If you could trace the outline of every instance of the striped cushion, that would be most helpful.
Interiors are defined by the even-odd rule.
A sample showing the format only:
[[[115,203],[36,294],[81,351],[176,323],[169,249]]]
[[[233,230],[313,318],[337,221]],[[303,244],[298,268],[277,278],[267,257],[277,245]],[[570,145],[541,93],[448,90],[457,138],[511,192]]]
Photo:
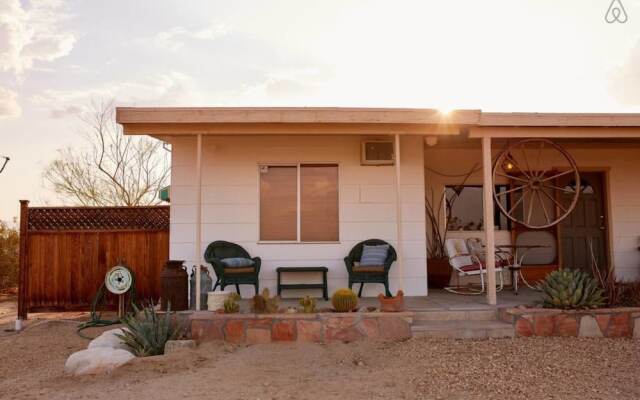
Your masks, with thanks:
[[[252,266],[254,263],[254,261],[250,259],[246,258],[238,257],[234,257],[232,258],[225,258],[221,259],[221,261],[225,267],[234,268],[240,268]]]
[[[374,246],[364,245],[360,261],[360,266],[377,266],[384,265],[388,253],[389,247],[388,243],[385,245],[380,245]]]

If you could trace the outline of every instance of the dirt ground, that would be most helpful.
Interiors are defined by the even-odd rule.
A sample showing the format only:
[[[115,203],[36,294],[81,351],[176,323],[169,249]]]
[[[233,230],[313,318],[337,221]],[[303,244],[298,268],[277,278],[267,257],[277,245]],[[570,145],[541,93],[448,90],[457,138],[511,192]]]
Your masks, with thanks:
[[[0,399],[178,399],[503,399],[640,399],[640,341],[627,340],[543,339],[515,339],[470,341],[414,339],[401,343],[362,342],[349,344],[315,345],[279,344],[237,347],[221,343],[204,343],[196,349],[170,355],[135,360],[110,375],[75,377],[64,376],[63,369],[64,361],[71,353],[85,348],[88,342],[75,333],[76,321],[38,321],[19,334],[7,332],[0,338]],[[100,331],[95,329],[86,333],[96,336]]]

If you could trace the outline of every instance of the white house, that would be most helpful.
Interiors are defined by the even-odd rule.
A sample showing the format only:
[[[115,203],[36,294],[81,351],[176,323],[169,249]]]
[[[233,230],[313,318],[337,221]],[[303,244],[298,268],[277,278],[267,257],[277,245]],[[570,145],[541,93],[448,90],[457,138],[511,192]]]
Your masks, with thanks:
[[[636,184],[640,163],[640,114],[520,114],[486,113],[476,110],[459,110],[444,114],[428,109],[279,108],[117,108],[117,119],[126,134],[146,134],[172,144],[170,258],[187,260],[188,265],[206,264],[201,257],[207,245],[214,240],[225,240],[242,245],[251,255],[262,257],[261,286],[275,290],[277,266],[327,266],[330,292],[347,284],[347,273],[343,258],[356,243],[369,238],[385,239],[397,249],[399,257],[390,272],[391,291],[402,288],[407,295],[427,295],[428,222],[425,213],[425,198],[440,199],[455,187],[462,189],[458,204],[450,210],[459,226],[451,226],[450,237],[481,236],[489,249],[521,239],[550,245],[533,253],[530,262],[543,272],[564,265],[584,268],[585,242],[594,243],[602,265],[614,265],[620,279],[640,279],[640,186]],[[494,205],[491,187],[505,191],[521,178],[492,175],[492,163],[503,149],[523,138],[548,138],[575,159],[585,194],[565,220],[544,229],[527,229],[509,222]],[[560,180],[572,177],[555,157],[551,146],[534,155],[539,166],[521,169],[559,172],[564,178],[552,176],[553,187],[563,184],[561,193],[570,193],[575,182]],[[544,200],[547,206],[533,207],[527,218],[558,220],[565,206]],[[385,165],[369,165],[362,146],[368,142],[382,153],[394,154],[395,162]],[[494,275],[489,273],[488,302],[495,305]],[[366,284],[364,295],[376,295],[382,291],[382,285]],[[251,287],[242,287],[243,296],[253,294]],[[371,153],[369,160],[389,158]],[[486,260],[491,273],[492,251]],[[464,187],[460,177],[467,175]],[[495,224],[482,224],[491,219]]]

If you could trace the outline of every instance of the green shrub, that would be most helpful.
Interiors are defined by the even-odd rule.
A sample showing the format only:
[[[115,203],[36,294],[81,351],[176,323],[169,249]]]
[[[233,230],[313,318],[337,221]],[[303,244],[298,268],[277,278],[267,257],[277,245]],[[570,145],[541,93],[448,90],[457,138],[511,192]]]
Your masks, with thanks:
[[[0,290],[16,287],[18,285],[19,261],[19,232],[10,226],[5,221],[0,221]]]
[[[124,331],[124,335],[116,334],[126,344],[130,347],[135,355],[139,357],[151,356],[164,354],[164,348],[167,341],[176,339],[182,334],[182,328],[177,324],[172,323],[171,319],[170,304],[166,313],[158,314],[152,305],[145,307],[141,310],[133,304],[134,313],[126,315],[121,322],[129,329]]]
[[[579,309],[596,308],[601,307],[606,304],[606,300],[603,295],[603,291],[596,280],[586,273],[576,269],[560,269],[550,273],[540,284],[538,288],[542,291],[543,297],[543,308]]]

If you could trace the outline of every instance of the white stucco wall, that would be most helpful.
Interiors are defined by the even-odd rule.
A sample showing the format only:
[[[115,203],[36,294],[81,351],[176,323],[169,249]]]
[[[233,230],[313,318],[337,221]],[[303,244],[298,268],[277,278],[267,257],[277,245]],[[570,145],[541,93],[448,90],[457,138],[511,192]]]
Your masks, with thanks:
[[[262,258],[261,287],[267,287],[274,293],[276,286],[276,268],[280,266],[328,266],[329,292],[347,286],[347,272],[342,259],[357,242],[370,238],[379,238],[388,241],[396,248],[396,210],[395,171],[393,166],[360,166],[360,144],[363,138],[355,136],[303,137],[283,136],[205,136],[203,141],[202,252],[211,241],[224,240],[238,243],[251,254]],[[299,162],[339,163],[340,243],[286,244],[259,243],[259,178],[257,166],[261,163],[294,163]],[[402,137],[401,151],[404,276],[405,293],[411,295],[426,295],[426,262],[423,152],[422,137]],[[196,178],[195,171],[196,137],[173,137],[168,139],[172,144],[172,164],[170,258],[183,259],[191,266],[195,263]],[[390,273],[392,293],[399,289],[398,266],[395,262]],[[367,284],[363,294],[374,297],[383,290],[383,285]],[[242,287],[242,296],[253,296],[253,287]]]
[[[590,171],[601,170],[606,172],[605,188],[609,210],[609,230],[612,261],[619,279],[640,279],[640,274],[640,221],[640,185],[638,185],[638,174],[640,170],[640,149],[635,145],[614,147],[610,144],[602,147],[591,145],[574,145],[565,145],[575,159],[579,167]],[[471,170],[474,164],[481,165],[481,148],[447,148],[437,145],[425,148],[426,167],[448,174],[461,174]],[[444,185],[460,183],[460,178],[447,178],[427,170],[425,174],[427,195],[433,189],[435,193],[442,193]],[[510,243],[510,235],[508,231],[496,231],[496,244]],[[466,184],[482,184],[482,172],[480,171],[471,176]],[[482,237],[484,232],[453,232],[450,236],[475,236]],[[494,156],[499,151],[494,148]]]

